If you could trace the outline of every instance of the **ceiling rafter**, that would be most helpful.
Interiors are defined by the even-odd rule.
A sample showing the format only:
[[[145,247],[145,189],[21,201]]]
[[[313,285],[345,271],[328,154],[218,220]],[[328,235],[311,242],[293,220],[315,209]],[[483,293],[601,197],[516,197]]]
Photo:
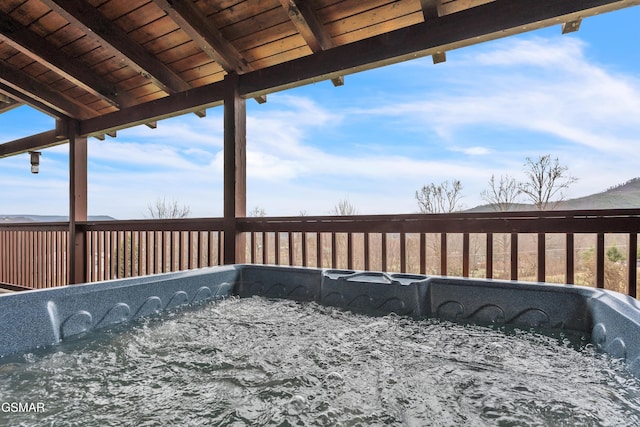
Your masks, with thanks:
[[[640,0],[539,0],[535,2],[528,0],[466,0],[475,7],[467,10],[455,10],[426,22],[406,26],[311,54],[294,55],[293,59],[239,75],[239,92],[242,97],[251,98],[286,89],[436,53],[440,50],[447,51],[545,27],[578,21],[593,15],[638,5]],[[158,120],[204,109],[222,104],[224,83],[214,79],[196,88],[151,100],[135,106],[78,121],[78,131],[81,135],[93,136],[141,124],[153,127]],[[54,116],[65,116],[61,112],[44,103],[47,99],[42,95],[42,102],[26,94],[34,91],[19,91],[0,82],[0,92],[15,100],[32,105]],[[28,145],[33,150],[52,144],[58,144],[57,133],[32,138]],[[0,144],[1,155],[10,155],[17,146]],[[447,8],[459,1],[446,3]],[[28,78],[24,86],[29,88]]]
[[[424,56],[432,55],[438,52],[451,50],[571,21],[635,5],[640,5],[640,0],[552,0],[532,2],[528,0],[494,0],[469,9],[445,15],[438,18],[358,41],[242,75],[240,79],[240,93],[247,98],[332,78],[336,76],[354,73]]]
[[[12,141],[0,144],[0,158],[14,155],[62,144],[68,142],[68,138],[64,137],[59,137],[58,133],[55,129]]]
[[[294,0],[280,0],[280,2],[292,22],[309,47],[314,53],[336,47],[331,37],[320,22],[308,1]],[[340,86],[344,84],[344,76],[331,78],[334,86]]]
[[[192,113],[216,106],[222,105],[223,101],[224,86],[223,82],[217,82],[151,101],[129,108],[117,111],[95,118],[81,121],[79,131],[80,135],[92,136],[137,125],[146,125],[155,128],[154,123],[163,119],[187,113]],[[123,121],[127,122],[128,126],[122,126]]]
[[[67,55],[55,46],[43,39],[9,16],[0,12],[0,39],[20,52],[45,65],[62,77],[77,85],[97,97],[119,108],[135,105],[134,99],[125,92],[119,93],[115,86],[106,82],[89,69],[80,61]]]
[[[22,103],[13,99],[8,96],[4,94],[0,93],[0,113],[3,113],[10,110],[22,105]]]
[[[29,75],[23,71],[3,60],[0,60],[0,82],[14,90],[14,93],[6,93],[7,95],[18,99],[36,108],[46,106],[46,113],[54,113],[58,118],[62,115],[80,119],[85,119],[99,115],[96,111],[68,97],[52,88],[48,85]],[[26,95],[21,97],[19,94]]]
[[[133,40],[122,30],[115,25],[95,8],[84,1],[70,0],[40,0],[55,12],[74,25],[81,27],[84,33],[89,37],[95,38],[102,46],[113,50],[117,57],[133,68],[139,73],[150,80],[161,89],[170,94],[189,90],[191,86],[166,65]]]
[[[292,0],[280,0],[281,5],[287,13],[290,19],[313,52],[316,52],[334,47],[333,41],[317,18],[308,1]]]
[[[548,1],[538,7],[530,8],[530,0],[497,0],[469,10],[443,16],[430,22],[425,22],[357,42],[340,46],[267,68],[250,72],[239,76],[240,92],[243,97],[250,98],[281,90],[406,60],[435,54],[438,50],[455,49],[485,41],[562,23],[625,7],[630,3],[640,5],[640,0],[621,1],[601,0],[553,0],[551,8]],[[193,89],[187,92],[160,99],[80,122],[80,134],[91,135],[141,124],[221,104],[223,91],[221,81]],[[500,20],[491,20],[492,16],[499,16]]]
[[[152,1],[163,10],[173,21],[177,23],[184,32],[212,59],[216,62],[227,72],[234,72],[241,74],[254,70],[253,68],[236,48],[208,21],[200,9],[190,1],[158,0]],[[262,104],[266,102],[266,96],[255,97],[256,102]],[[197,111],[194,113],[202,118],[207,112]]]
[[[224,37],[206,18],[199,8],[192,1],[157,0],[153,0],[154,3],[167,13],[170,18],[179,25],[206,54],[220,65],[225,71],[230,72],[243,73],[251,70],[250,66],[237,49],[228,41]]]
[[[565,22],[562,27],[562,34],[567,34],[569,33],[578,31],[580,27],[582,21],[581,19],[577,19],[569,22]]]
[[[420,0],[423,14],[425,22],[432,19],[438,18],[440,14],[439,12],[439,8],[442,3],[441,0]]]
[[[421,6],[425,22],[429,22],[431,20],[439,18],[441,14],[442,0],[421,0]],[[432,54],[432,59],[434,64],[442,63],[446,61],[446,51],[439,51]]]
[[[4,84],[0,80],[0,94],[7,97],[19,102],[30,106],[50,116],[55,117],[59,117],[64,116],[60,112],[41,102],[11,87]]]

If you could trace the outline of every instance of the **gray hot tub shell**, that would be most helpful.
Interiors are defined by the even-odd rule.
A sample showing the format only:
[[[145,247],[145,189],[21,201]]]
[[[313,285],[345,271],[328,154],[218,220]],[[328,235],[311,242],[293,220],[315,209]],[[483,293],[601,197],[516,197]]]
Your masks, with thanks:
[[[54,345],[70,337],[183,305],[233,296],[247,297],[252,295],[308,301],[374,314],[395,313],[419,318],[434,317],[465,322],[569,330],[589,335],[594,346],[616,358],[625,359],[634,374],[640,378],[640,304],[634,299],[614,292],[578,286],[520,282],[357,271],[250,265],[233,265],[42,290],[0,295],[0,357],[29,351],[39,347]]]

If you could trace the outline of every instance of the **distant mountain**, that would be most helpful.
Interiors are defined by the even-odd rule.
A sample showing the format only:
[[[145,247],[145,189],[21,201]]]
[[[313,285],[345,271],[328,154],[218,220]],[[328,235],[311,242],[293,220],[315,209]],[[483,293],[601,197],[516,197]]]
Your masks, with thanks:
[[[17,223],[40,222],[68,222],[68,216],[42,215],[4,215],[0,214],[0,223]],[[106,221],[115,220],[115,218],[109,216],[103,215],[98,215],[96,216],[90,216],[87,218],[91,221]]]
[[[605,191],[587,196],[568,200],[559,203],[555,206],[554,210],[576,210],[609,209],[640,208],[640,177],[629,180],[622,184],[610,188]],[[536,209],[534,205],[530,204],[515,204],[512,211],[527,211]],[[466,212],[493,212],[491,205],[481,205],[465,211]]]

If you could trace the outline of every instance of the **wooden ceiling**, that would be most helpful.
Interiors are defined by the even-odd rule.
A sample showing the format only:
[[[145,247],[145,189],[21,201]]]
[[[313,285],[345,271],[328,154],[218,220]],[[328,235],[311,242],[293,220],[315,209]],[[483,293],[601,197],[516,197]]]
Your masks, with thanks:
[[[221,104],[225,74],[239,74],[240,95],[263,102],[269,92],[326,79],[339,86],[345,74],[431,54],[435,63],[445,60],[445,51],[550,25],[564,25],[564,31],[575,30],[583,17],[640,4],[640,0],[26,0],[1,0],[0,5],[0,113],[25,103],[57,118],[78,120],[81,134],[97,136],[137,124],[153,125],[155,120],[188,112],[202,113],[206,108]],[[0,145],[0,157],[53,144],[50,133]]]

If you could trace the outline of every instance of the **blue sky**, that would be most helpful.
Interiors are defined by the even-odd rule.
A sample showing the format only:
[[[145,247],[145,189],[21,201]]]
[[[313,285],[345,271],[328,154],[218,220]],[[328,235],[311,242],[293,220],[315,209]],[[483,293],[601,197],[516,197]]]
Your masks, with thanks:
[[[559,26],[449,52],[445,63],[434,65],[429,57],[348,76],[343,87],[335,87],[328,81],[269,95],[266,105],[248,99],[248,153],[247,210],[259,206],[269,215],[326,215],[340,200],[348,199],[361,214],[412,213],[419,211],[414,194],[422,185],[458,179],[463,183],[462,202],[467,208],[483,203],[480,196],[492,174],[522,178],[525,159],[551,153],[578,179],[567,194],[569,198],[584,196],[640,176],[640,95],[640,6],[585,19],[579,32],[561,36]],[[210,109],[203,120],[192,114],[159,122],[155,131],[143,126],[120,131],[116,139],[89,140],[89,215],[109,215],[119,219],[146,218],[149,204],[162,197],[190,206],[192,217],[222,216],[222,107]],[[43,150],[39,175],[30,174],[28,154],[0,159],[0,214],[68,215],[68,144]],[[0,143],[54,128],[53,119],[25,106],[0,115]]]

